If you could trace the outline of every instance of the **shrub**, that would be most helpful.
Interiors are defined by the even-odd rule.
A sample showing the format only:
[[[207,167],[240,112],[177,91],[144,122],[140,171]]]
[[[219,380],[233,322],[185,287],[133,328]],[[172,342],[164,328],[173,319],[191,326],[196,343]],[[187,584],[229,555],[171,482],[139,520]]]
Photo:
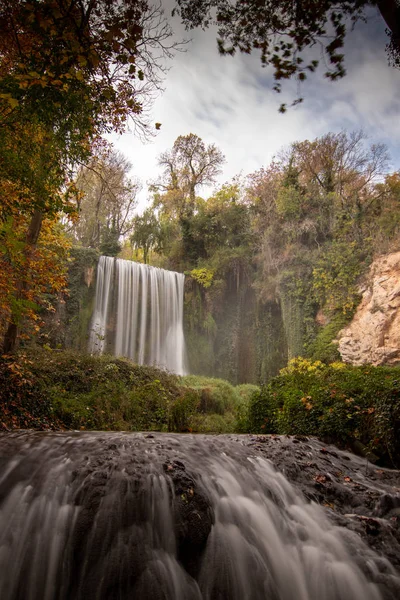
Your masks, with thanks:
[[[139,366],[127,360],[108,356],[97,356],[40,348],[31,349],[23,354],[0,360],[0,427],[4,429],[20,428],[114,430],[137,431],[141,430],[217,432],[234,432],[237,428],[238,408],[245,404],[252,388],[244,386],[239,392],[230,384],[222,380],[191,376],[182,378],[152,367]]]
[[[345,327],[351,320],[353,313],[347,314],[339,313],[335,314],[329,323],[320,330],[315,338],[307,347],[307,353],[311,360],[320,360],[326,363],[331,363],[340,360],[340,355],[337,344],[333,342],[339,331]]]
[[[380,456],[385,464],[400,465],[400,367],[375,367],[369,366],[355,367],[335,362],[328,366],[300,359],[294,359],[280,374],[253,396],[250,402],[248,414],[248,429],[254,432],[315,435],[324,440],[344,446],[350,446],[356,439]]]
[[[234,412],[241,399],[238,394],[235,387],[225,380],[193,375],[187,375],[180,379],[182,385],[198,391],[200,398],[199,411],[202,413],[211,414],[213,413],[222,415],[226,412]]]

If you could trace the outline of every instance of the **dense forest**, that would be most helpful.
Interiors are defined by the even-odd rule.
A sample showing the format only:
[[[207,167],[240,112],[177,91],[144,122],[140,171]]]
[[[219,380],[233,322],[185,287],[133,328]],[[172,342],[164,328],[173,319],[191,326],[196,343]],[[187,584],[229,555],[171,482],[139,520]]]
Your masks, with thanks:
[[[193,134],[178,137],[173,147],[159,157],[160,174],[154,177],[150,187],[152,196],[147,209],[140,215],[134,214],[135,198],[141,184],[130,177],[127,160],[111,149],[106,149],[78,172],[75,183],[80,196],[78,221],[67,224],[65,234],[81,262],[80,267],[95,258],[95,252],[141,262],[186,274],[185,299],[186,332],[191,372],[222,377],[236,383],[260,383],[275,375],[292,357],[301,356],[327,363],[341,359],[333,339],[350,320],[359,301],[360,281],[374,257],[399,249],[399,228],[400,174],[388,172],[389,156],[383,144],[371,145],[363,132],[326,134],[316,140],[298,142],[283,150],[271,164],[245,177],[241,176],[209,191],[223,171],[224,159],[222,151]]]
[[[350,321],[359,302],[359,285],[373,258],[399,249],[399,229],[400,173],[388,171],[389,155],[382,144],[370,144],[363,132],[342,132],[300,142],[283,149],[269,166],[216,187],[216,181],[223,171],[225,159],[222,151],[193,134],[178,137],[171,149],[159,156],[159,174],[151,181],[149,206],[139,215],[135,210],[142,183],[131,176],[129,160],[104,142],[86,165],[79,168],[69,184],[75,195],[69,198],[71,216],[49,216],[43,221],[41,237],[29,259],[29,280],[21,287],[20,278],[27,265],[22,249],[27,224],[22,210],[4,219],[2,229],[3,259],[1,298],[3,336],[9,319],[24,322],[22,342],[33,335],[37,341],[55,347],[86,349],[93,294],[83,301],[89,277],[92,284],[99,254],[119,257],[185,273],[185,325],[191,373],[227,378],[234,383],[258,383],[268,380],[293,357],[300,356],[329,363],[341,358],[333,341],[338,332]]]

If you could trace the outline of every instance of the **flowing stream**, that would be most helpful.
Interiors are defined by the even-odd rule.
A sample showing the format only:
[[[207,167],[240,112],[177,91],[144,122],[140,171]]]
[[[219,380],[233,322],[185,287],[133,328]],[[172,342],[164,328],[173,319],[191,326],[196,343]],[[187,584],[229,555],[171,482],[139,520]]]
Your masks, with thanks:
[[[318,505],[306,501],[271,463],[229,437],[157,434],[85,433],[19,433],[0,435],[0,600],[202,600],[375,600],[399,597],[391,591],[399,584],[399,578],[389,561],[373,552],[355,533],[334,525]]]
[[[178,374],[185,374],[185,347],[183,329],[183,309],[184,275],[179,273],[153,267],[130,261],[101,256],[98,264],[95,305],[89,340],[89,351],[93,353],[102,353],[107,350],[117,356],[125,356],[137,363],[161,367]]]

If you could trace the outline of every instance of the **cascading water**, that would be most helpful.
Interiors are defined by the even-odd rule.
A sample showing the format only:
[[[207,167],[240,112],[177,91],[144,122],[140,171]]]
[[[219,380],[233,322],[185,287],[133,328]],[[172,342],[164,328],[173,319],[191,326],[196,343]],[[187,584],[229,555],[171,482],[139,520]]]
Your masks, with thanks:
[[[275,471],[271,463],[229,437],[104,433],[46,434],[26,432],[0,435],[0,459],[3,467],[0,477],[0,595],[1,600],[239,600],[380,600],[398,597],[400,578],[389,561],[368,548],[354,532],[334,525],[319,506],[305,501],[282,474]]]
[[[178,374],[185,374],[185,347],[183,329],[183,309],[184,275],[182,274],[129,261],[102,256],[98,265],[95,307],[89,341],[89,351],[103,353],[106,349],[118,356],[125,356],[140,364],[157,366]]]

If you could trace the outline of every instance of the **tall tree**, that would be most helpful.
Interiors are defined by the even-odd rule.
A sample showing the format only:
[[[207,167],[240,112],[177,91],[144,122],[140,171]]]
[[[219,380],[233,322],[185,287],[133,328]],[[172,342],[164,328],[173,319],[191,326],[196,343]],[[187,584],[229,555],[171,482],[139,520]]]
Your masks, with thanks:
[[[27,258],[35,250],[44,217],[62,210],[68,212],[72,209],[71,194],[75,191],[68,184],[74,163],[89,159],[93,141],[101,134],[113,130],[122,131],[130,120],[144,133],[150,128],[144,107],[159,85],[159,70],[164,54],[171,54],[170,31],[163,21],[159,8],[151,8],[142,0],[18,0],[0,0],[0,179],[14,190],[13,196],[1,195],[0,215],[3,220],[11,216],[16,203],[20,212],[30,218],[26,231],[24,252]],[[12,317],[5,338],[4,350],[9,351],[15,347],[18,335],[18,320]],[[15,299],[21,302],[27,291],[27,277],[16,286]]]
[[[159,156],[159,165],[164,169],[161,177],[153,186],[156,190],[169,194],[171,209],[181,216],[193,213],[196,197],[196,192],[199,187],[210,185],[216,182],[216,178],[221,172],[221,168],[225,161],[225,157],[219,149],[213,144],[206,145],[197,135],[191,133],[185,136],[178,136],[172,148]]]
[[[159,164],[163,170],[161,177],[153,184],[152,188],[155,193],[153,205],[156,209],[160,209],[160,219],[171,218],[177,220],[182,238],[183,255],[194,261],[196,254],[196,242],[193,238],[192,218],[195,213],[197,200],[196,195],[199,188],[215,183],[217,177],[221,172],[221,168],[225,161],[225,157],[219,149],[213,144],[206,145],[197,135],[191,133],[185,136],[179,136],[174,143],[172,149],[165,152],[159,157]]]
[[[131,245],[136,251],[141,250],[143,254],[143,260],[146,265],[148,263],[149,255],[152,249],[160,250],[162,241],[162,233],[160,223],[156,215],[152,209],[148,208],[142,214],[135,217],[133,221],[133,232],[130,238]]]
[[[105,242],[114,236],[117,248],[120,239],[130,233],[133,227],[133,213],[137,203],[136,198],[141,186],[139,182],[128,175],[132,165],[121,153],[117,152],[110,147],[91,158],[90,162],[79,170],[76,180],[76,187],[79,192],[77,203],[79,219],[74,221],[71,230],[75,240],[84,246],[101,250]]]
[[[346,75],[342,50],[346,35],[357,20],[367,18],[367,7],[377,7],[386,25],[389,38],[388,50],[390,62],[395,66],[400,67],[400,3],[396,0],[252,0],[176,0],[178,12],[187,28],[201,27],[205,28],[215,23],[218,28],[218,47],[221,54],[233,55],[237,51],[249,54],[254,50],[260,52],[262,65],[272,65],[275,82],[274,90],[281,92],[281,81],[295,77],[300,81],[304,81],[310,72],[314,72],[321,63],[326,66],[325,76],[333,81]],[[283,103],[280,110],[284,112],[287,106]],[[303,99],[297,98],[293,103],[297,103]],[[321,50],[324,57],[321,61]]]

